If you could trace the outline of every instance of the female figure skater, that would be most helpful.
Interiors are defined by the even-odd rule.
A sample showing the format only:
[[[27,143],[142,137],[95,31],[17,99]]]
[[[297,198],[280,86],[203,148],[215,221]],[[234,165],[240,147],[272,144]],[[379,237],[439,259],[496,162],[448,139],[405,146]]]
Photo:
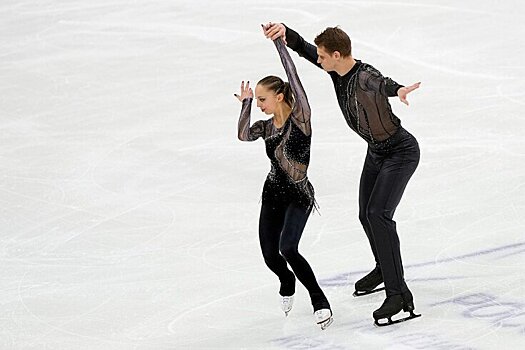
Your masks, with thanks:
[[[268,76],[259,81],[255,89],[257,105],[266,115],[273,115],[271,119],[257,121],[250,127],[250,117],[253,92],[248,83],[241,82],[241,95],[234,94],[242,104],[238,127],[238,138],[242,141],[254,141],[260,138],[264,139],[267,153],[271,163],[271,169],[264,184],[259,224],[259,240],[266,266],[276,274],[280,281],[281,308],[287,316],[293,304],[296,276],[309,292],[316,322],[323,330],[333,322],[332,313],[329,302],[321,289],[309,264],[297,249],[305,225],[314,205],[314,190],[307,177],[307,169],[309,164],[311,140],[310,109],[308,101],[292,60],[281,37],[274,41],[287,75],[289,84],[275,76]],[[293,272],[288,269],[287,262],[291,267]]]

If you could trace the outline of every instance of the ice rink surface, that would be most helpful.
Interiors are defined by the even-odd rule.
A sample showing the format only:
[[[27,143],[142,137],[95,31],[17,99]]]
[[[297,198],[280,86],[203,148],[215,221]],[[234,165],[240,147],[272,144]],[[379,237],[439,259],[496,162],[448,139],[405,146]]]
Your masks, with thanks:
[[[0,5],[0,262],[0,349],[153,350],[184,349],[429,349],[525,349],[525,140],[525,26],[523,1],[308,1],[112,1],[4,0]],[[385,328],[374,328],[371,313],[383,303],[383,294],[352,298],[353,283],[373,267],[373,259],[357,216],[357,188],[367,144],[348,128],[339,109],[328,75],[291,52],[312,106],[313,140],[309,177],[315,187],[321,215],[311,215],[299,247],[312,266],[331,303],[335,322],[324,332],[315,325],[306,290],[298,284],[295,307],[286,319],[278,307],[278,280],[264,265],[257,238],[260,193],[269,165],[262,142],[242,143],[235,137],[240,104],[233,96],[243,79],[255,82],[269,74],[285,75],[273,44],[261,34],[260,23],[283,21],[310,41],[327,26],[340,25],[352,37],[354,57],[369,63],[403,85],[421,81],[421,88],[409,95],[409,107],[391,98],[394,111],[421,145],[421,162],[396,213],[407,281],[414,294],[419,319]],[[268,118],[254,107],[252,121]]]

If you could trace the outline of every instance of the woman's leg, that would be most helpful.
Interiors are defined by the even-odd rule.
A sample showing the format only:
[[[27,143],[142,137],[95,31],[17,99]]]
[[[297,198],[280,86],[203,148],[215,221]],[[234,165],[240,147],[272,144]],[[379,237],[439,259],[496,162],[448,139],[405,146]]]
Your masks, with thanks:
[[[274,203],[262,202],[259,224],[259,240],[264,260],[269,269],[277,275],[281,283],[279,294],[282,296],[292,296],[295,292],[295,276],[288,268],[287,263],[283,257],[279,252],[279,243],[285,218],[286,207],[281,204]]]
[[[291,203],[287,208],[282,232],[279,247],[282,254],[291,267],[299,281],[306,287],[310,295],[312,304],[315,311],[322,309],[331,309],[326,297],[320,287],[310,266],[304,257],[299,253],[298,248],[299,242],[304,228],[312,208],[306,208],[296,203]]]

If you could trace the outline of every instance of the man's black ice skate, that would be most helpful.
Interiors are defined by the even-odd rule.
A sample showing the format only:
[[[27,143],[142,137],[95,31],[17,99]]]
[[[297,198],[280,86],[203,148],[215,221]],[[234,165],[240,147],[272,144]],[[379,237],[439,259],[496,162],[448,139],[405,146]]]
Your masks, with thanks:
[[[382,273],[379,267],[376,267],[368,274],[359,280],[355,284],[355,291],[352,296],[356,297],[361,296],[381,291],[385,289],[384,287],[380,288],[375,288],[383,282],[383,278]]]
[[[375,325],[380,327],[382,326],[386,326],[405,321],[422,316],[414,313],[414,306],[412,294],[409,291],[399,295],[388,296],[380,308],[373,312],[373,317],[375,321]],[[406,317],[395,320],[392,320],[392,317],[402,311],[402,310],[411,314]],[[387,319],[387,322],[378,322],[383,319]]]

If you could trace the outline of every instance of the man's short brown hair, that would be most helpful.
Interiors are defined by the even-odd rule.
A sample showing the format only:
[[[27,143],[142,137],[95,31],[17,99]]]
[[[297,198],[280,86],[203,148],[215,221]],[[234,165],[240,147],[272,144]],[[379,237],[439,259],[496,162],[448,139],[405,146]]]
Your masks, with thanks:
[[[337,50],[341,55],[341,56],[346,57],[351,55],[351,41],[349,37],[343,30],[338,27],[328,27],[314,39],[315,44],[319,47],[323,47],[324,50],[331,54]]]

